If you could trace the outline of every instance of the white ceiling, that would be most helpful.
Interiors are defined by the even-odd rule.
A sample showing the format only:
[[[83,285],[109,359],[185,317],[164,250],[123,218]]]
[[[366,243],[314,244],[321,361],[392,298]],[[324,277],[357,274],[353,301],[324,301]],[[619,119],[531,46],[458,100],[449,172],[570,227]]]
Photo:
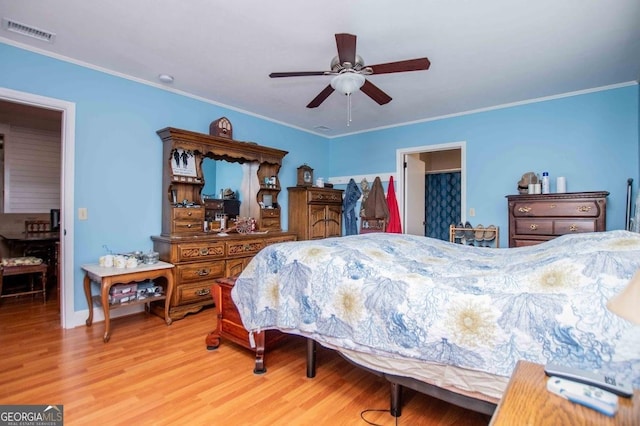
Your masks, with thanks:
[[[189,94],[328,137],[573,92],[638,81],[640,74],[640,0],[360,0],[327,0],[316,2],[296,0],[128,0],[98,1],[76,0],[0,0],[0,16],[56,34],[52,44],[0,29],[0,41],[60,57]],[[270,79],[270,72],[329,70],[331,59],[337,54],[334,33],[357,34],[357,52],[369,65],[427,56],[431,62],[430,70],[368,76],[370,80],[394,99],[382,107],[359,91],[352,98],[352,123],[347,127],[347,99],[335,92],[316,109],[305,107],[330,82],[331,76],[317,76]],[[175,82],[164,86],[157,78],[161,72],[174,76]]]

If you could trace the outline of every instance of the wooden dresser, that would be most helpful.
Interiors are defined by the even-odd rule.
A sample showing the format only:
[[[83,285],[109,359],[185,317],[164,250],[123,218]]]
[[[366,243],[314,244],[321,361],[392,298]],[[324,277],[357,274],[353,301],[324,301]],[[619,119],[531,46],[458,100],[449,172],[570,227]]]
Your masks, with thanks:
[[[186,314],[200,311],[203,307],[215,304],[210,290],[215,279],[239,275],[255,254],[269,244],[296,240],[296,234],[281,232],[280,211],[277,199],[280,189],[278,175],[283,158],[288,152],[252,143],[168,127],[157,132],[163,143],[162,221],[162,232],[160,236],[151,236],[155,251],[159,253],[160,259],[175,265],[173,271],[174,291],[170,301],[169,317],[174,320],[183,318]],[[241,181],[224,182],[220,176],[207,176],[202,166],[204,159],[228,163],[253,164],[252,176],[243,174],[242,178],[259,182],[256,194],[241,194],[238,200],[216,199],[204,199],[202,192],[207,181],[214,182],[219,187],[241,187]],[[235,233],[233,218],[239,214],[242,206],[255,221],[255,231],[245,234]],[[221,223],[215,220],[216,213],[228,214],[228,222],[225,226],[226,236],[218,235]],[[266,199],[272,208],[262,208]],[[205,219],[209,225],[205,231]]]
[[[295,233],[299,240],[307,240],[341,236],[342,232],[342,196],[343,190],[329,188],[309,187],[288,187],[289,200],[288,213],[288,230]]]
[[[606,230],[606,197],[610,194],[606,191],[592,192],[529,195],[507,195],[508,203],[509,229],[509,247],[520,247],[538,244],[565,234],[588,232],[601,232]]]
[[[293,233],[277,232],[267,234],[230,234],[226,237],[220,237],[214,234],[210,235],[204,234],[196,236],[153,236],[154,250],[158,252],[161,260],[174,264],[174,281],[175,287],[170,302],[169,316],[173,320],[180,319],[189,313],[196,313],[206,306],[213,305],[214,301],[211,292],[211,287],[215,279],[239,275],[255,254],[268,245],[276,243],[297,240]]]

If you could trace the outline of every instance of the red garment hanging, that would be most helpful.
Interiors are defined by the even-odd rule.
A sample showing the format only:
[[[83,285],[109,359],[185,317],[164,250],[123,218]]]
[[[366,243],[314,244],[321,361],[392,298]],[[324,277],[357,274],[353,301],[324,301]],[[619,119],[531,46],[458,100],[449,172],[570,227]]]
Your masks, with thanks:
[[[395,193],[393,176],[391,176],[389,180],[387,195],[387,202],[389,213],[389,221],[386,228],[386,232],[391,233],[402,233],[401,223],[399,211],[396,197]]]

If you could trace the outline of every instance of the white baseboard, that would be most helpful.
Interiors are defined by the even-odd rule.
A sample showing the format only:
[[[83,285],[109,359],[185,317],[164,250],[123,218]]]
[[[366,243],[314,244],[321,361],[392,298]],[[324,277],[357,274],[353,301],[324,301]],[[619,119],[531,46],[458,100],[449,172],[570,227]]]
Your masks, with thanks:
[[[144,312],[144,304],[139,304],[119,308],[116,310],[110,310],[110,317],[111,319],[142,312]],[[73,328],[81,326],[86,326],[86,321],[89,315],[89,310],[87,309],[80,311],[75,311],[73,317],[71,324],[67,324],[67,328]],[[94,307],[93,324],[94,325],[99,322],[104,322],[104,311],[99,307]]]

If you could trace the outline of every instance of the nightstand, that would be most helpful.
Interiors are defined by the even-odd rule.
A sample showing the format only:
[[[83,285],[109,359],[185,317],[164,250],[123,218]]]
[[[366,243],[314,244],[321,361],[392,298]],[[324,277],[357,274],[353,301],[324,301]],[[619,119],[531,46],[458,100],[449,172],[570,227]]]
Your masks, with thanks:
[[[635,389],[633,398],[627,398],[619,397],[619,406],[618,413],[613,417],[609,417],[589,408],[571,402],[546,390],[547,377],[544,372],[544,366],[524,361],[519,361],[511,377],[506,390],[492,417],[490,426],[535,425],[595,425],[601,426],[614,425],[640,425],[640,390]]]

